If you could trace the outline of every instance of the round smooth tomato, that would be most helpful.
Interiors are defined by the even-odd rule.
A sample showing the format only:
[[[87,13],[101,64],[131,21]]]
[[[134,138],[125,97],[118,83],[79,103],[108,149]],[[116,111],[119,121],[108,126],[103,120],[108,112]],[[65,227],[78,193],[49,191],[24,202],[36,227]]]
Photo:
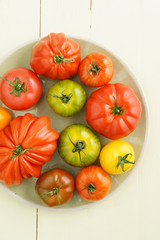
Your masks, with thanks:
[[[124,141],[120,140],[116,140],[112,141],[103,147],[100,154],[100,163],[103,169],[110,174],[115,175],[124,173],[130,170],[133,165],[134,163],[135,165],[135,153],[133,147],[128,143]]]
[[[8,124],[9,126],[10,121],[12,120],[12,116],[11,115],[5,108],[1,107],[0,108],[0,130],[4,129]]]
[[[60,80],[67,79],[77,74],[79,65],[81,58],[80,51],[80,47],[79,43],[78,43],[72,39],[66,37],[64,33],[50,33],[49,35],[39,40],[32,49],[31,56],[30,64],[34,71],[39,75],[43,75],[51,79],[55,79]]]
[[[69,80],[63,80],[58,82],[49,88],[47,96],[47,101],[50,107],[58,114],[64,117],[67,117],[72,116],[79,112],[83,107],[86,101],[86,95],[85,91],[82,87],[81,85],[76,82]]]
[[[98,158],[101,146],[98,138],[89,128],[84,125],[80,124],[74,124],[65,128],[60,135],[59,141],[58,144],[58,151],[63,160],[69,164],[73,166],[80,167],[91,165]]]
[[[84,199],[88,201],[97,201],[103,199],[108,193],[110,189],[111,185],[111,180],[108,174],[100,167],[95,165],[90,165],[92,166],[85,167],[79,172],[76,178],[76,188],[78,192],[79,195]]]
[[[13,109],[14,110],[23,110],[28,109],[35,105],[38,101],[40,98],[42,91],[41,83],[40,80],[36,74],[32,71],[28,69],[24,68],[16,68],[11,70],[4,74],[0,82],[0,98],[3,103],[9,108]]]
[[[80,80],[86,85],[92,87],[100,87],[105,85],[112,79],[114,71],[113,66],[113,64],[110,58],[107,56],[101,53],[96,53],[96,52],[90,54],[83,59],[80,64],[78,73],[79,73]]]
[[[114,140],[122,138],[127,136],[133,131],[134,131],[138,124],[141,117],[141,103],[140,101],[134,92],[132,88],[120,83],[114,84],[108,84],[101,88],[93,92],[88,99],[86,105],[86,119],[88,123],[94,130],[102,135],[107,138]]]
[[[48,205],[50,207],[61,205],[68,202],[72,199],[75,189],[75,181],[72,175],[71,175],[67,172],[65,170],[58,168],[56,168],[42,174],[37,181],[35,187],[35,189],[38,195],[44,203]]]

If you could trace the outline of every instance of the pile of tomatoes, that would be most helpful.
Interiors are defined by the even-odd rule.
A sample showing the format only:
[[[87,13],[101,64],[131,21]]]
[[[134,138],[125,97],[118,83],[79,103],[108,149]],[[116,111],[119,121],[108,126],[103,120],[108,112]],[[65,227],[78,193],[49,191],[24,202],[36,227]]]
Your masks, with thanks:
[[[52,33],[38,41],[32,49],[30,64],[33,70],[22,68],[18,68],[10,70],[1,77],[0,84],[0,98],[4,105],[10,109],[15,110],[24,110],[29,109],[35,105],[39,100],[42,94],[42,86],[38,75],[42,75],[48,78],[48,80],[60,80],[49,88],[46,98],[48,104],[53,111],[65,118],[71,117],[81,111],[86,105],[86,121],[89,126],[83,124],[75,123],[65,128],[60,134],[50,126],[50,120],[47,116],[37,117],[27,113],[23,116],[19,116],[12,120],[10,112],[4,108],[0,107],[0,179],[6,186],[10,186],[14,184],[18,185],[22,183],[23,179],[34,177],[38,178],[35,187],[36,192],[43,202],[51,207],[63,204],[71,200],[76,189],[80,197],[88,201],[96,201],[105,197],[109,192],[111,185],[110,175],[122,174],[130,170],[135,163],[135,154],[134,150],[130,144],[120,139],[129,135],[136,128],[141,117],[141,104],[138,98],[130,87],[120,83],[113,84],[109,83],[113,76],[114,71],[113,64],[110,58],[102,53],[92,53],[87,56],[81,61],[80,47],[79,43],[67,37],[62,33]],[[47,172],[41,174],[42,166],[51,159],[57,146],[59,154],[64,161],[72,166],[81,168],[75,179],[67,172],[63,169],[55,168]],[[111,140],[110,142],[101,149],[101,144],[99,139],[95,132],[96,132]],[[83,84],[89,87],[97,88],[88,98],[84,89]],[[82,84],[69,79],[78,74]],[[99,157],[99,164],[94,164]]]

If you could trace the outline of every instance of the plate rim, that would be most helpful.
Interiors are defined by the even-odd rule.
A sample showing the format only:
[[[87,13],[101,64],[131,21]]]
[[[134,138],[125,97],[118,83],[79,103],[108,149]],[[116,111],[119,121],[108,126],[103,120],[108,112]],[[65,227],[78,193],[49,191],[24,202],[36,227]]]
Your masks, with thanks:
[[[108,50],[109,49],[105,47],[105,45],[100,43],[100,44],[96,41],[91,41],[89,37],[83,38],[78,36],[65,34],[68,38],[75,39],[83,41],[87,41],[100,47],[104,49],[109,53],[115,57],[125,68],[127,70],[138,87],[139,90],[142,97],[143,103],[145,107],[146,113],[145,112],[146,124],[146,128],[143,146],[142,150],[139,157],[138,161],[131,172],[125,180],[111,193],[101,200],[93,202],[90,204],[88,204],[72,208],[51,208],[44,205],[45,206],[38,205],[23,198],[17,195],[2,183],[0,181],[0,187],[3,189],[11,196],[15,199],[28,205],[38,209],[43,209],[49,211],[64,212],[68,212],[90,208],[101,203],[112,196],[114,194],[115,194],[122,189],[122,188],[130,179],[135,173],[138,168],[138,166],[142,160],[143,157],[147,146],[148,144],[150,128],[150,124],[149,107],[148,102],[143,89],[140,83],[137,79],[137,78],[130,68],[125,62],[125,61],[120,58],[114,51]],[[45,37],[46,36],[42,36],[38,38],[34,38],[23,43],[21,45],[10,50],[8,54],[1,58],[0,59],[0,65],[11,55],[15,52],[29,44],[36,42]]]

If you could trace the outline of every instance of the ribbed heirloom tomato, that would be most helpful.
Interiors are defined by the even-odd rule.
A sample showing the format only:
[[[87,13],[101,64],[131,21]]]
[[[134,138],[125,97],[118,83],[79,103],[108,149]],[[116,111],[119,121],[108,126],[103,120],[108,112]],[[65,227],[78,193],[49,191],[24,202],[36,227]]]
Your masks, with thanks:
[[[50,121],[48,117],[44,116],[39,118],[37,117],[33,117],[28,113],[23,116],[19,116],[10,122],[10,126],[1,131],[0,132],[0,179],[6,186],[10,186],[14,184],[18,185],[21,184],[24,178],[39,177],[41,172],[42,165],[51,160],[53,154],[56,148],[57,144],[57,140],[59,136],[57,132],[50,127]]]
[[[61,205],[68,202],[72,199],[75,189],[75,181],[72,175],[71,175],[67,172],[65,170],[58,168],[56,168],[42,174],[37,181],[36,184],[35,188],[38,195],[44,203],[48,205],[50,207]]]
[[[96,52],[90,54],[83,59],[80,64],[79,69],[78,71],[81,82],[88,86],[93,87],[99,87],[103,86],[109,82],[112,79],[114,70],[113,68],[113,64],[110,58],[107,56],[101,53],[96,53]]]
[[[45,37],[38,41],[32,49],[30,64],[33,69],[37,74],[46,76],[47,77],[51,79],[67,79],[77,74],[79,64],[81,59],[80,50],[80,45],[75,41],[71,39],[66,37],[65,34],[61,33],[50,33],[49,35]]]
[[[109,84],[93,92],[92,93],[87,101],[86,108],[86,119],[88,123],[94,130],[107,138],[114,140],[119,139],[125,137],[135,130],[138,124],[141,117],[141,103],[138,98],[135,94],[132,88],[120,83],[114,84]]]
[[[94,165],[92,165],[81,169],[76,178],[76,188],[78,192],[79,195],[84,199],[88,201],[97,201],[103,199],[108,193],[110,189],[111,185],[111,181],[109,176],[101,167]]]
[[[37,103],[41,96],[42,90],[40,79],[38,77],[34,72],[29,69],[25,68],[15,68],[5,73],[0,81],[0,98],[3,103],[9,108],[16,110],[23,110],[31,108],[33,106]]]

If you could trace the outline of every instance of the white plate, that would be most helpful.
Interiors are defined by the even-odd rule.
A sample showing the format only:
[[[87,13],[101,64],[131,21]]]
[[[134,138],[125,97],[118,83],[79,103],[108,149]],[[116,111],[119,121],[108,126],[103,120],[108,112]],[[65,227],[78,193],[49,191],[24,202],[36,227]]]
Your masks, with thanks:
[[[111,176],[111,181],[112,183],[110,193],[101,201],[105,200],[123,186],[123,185],[133,173],[143,155],[146,145],[148,137],[149,120],[147,103],[142,89],[139,83],[125,64],[118,58],[115,55],[104,48],[92,42],[74,38],[75,41],[80,42],[82,59],[89,54],[93,52],[100,52],[105,54],[111,58],[114,66],[114,75],[110,83],[115,83],[119,82],[127,85],[133,88],[135,92],[142,104],[142,114],[141,119],[136,129],[130,135],[123,139],[131,144],[135,150],[136,158],[136,163],[130,171],[122,175],[116,176]],[[81,199],[75,191],[73,199],[68,203],[58,207],[49,208],[44,205],[36,194],[34,189],[37,178],[32,178],[30,179],[25,179],[21,185],[7,188],[1,182],[0,184],[7,192],[17,199],[23,201],[28,204],[32,204],[36,207],[40,207],[55,211],[62,211],[86,208],[99,202],[88,202]],[[65,118],[61,117],[53,112],[48,105],[46,99],[47,89],[57,81],[49,80],[41,75],[40,77],[43,87],[43,93],[39,102],[31,109],[24,111],[10,111],[13,117],[20,115],[24,115],[27,111],[36,116],[40,116],[47,115],[50,119],[52,128],[58,131],[59,133],[67,126],[74,123],[78,123],[87,124],[85,118],[85,108],[79,113],[73,117]],[[16,50],[7,57],[0,65],[0,76],[11,69],[19,67],[31,68],[30,65],[30,58],[32,46],[39,40],[30,43]],[[75,177],[80,169],[71,166],[64,162],[60,157],[56,149],[51,161],[45,164],[42,169],[43,172],[56,167],[59,167],[64,169],[70,173]],[[101,142],[102,147],[110,141],[110,140],[98,134],[97,134]],[[89,88],[83,85],[84,89],[86,90],[87,96],[96,89]],[[76,76],[72,79],[80,83],[78,76]],[[1,102],[1,106],[5,107]]]

